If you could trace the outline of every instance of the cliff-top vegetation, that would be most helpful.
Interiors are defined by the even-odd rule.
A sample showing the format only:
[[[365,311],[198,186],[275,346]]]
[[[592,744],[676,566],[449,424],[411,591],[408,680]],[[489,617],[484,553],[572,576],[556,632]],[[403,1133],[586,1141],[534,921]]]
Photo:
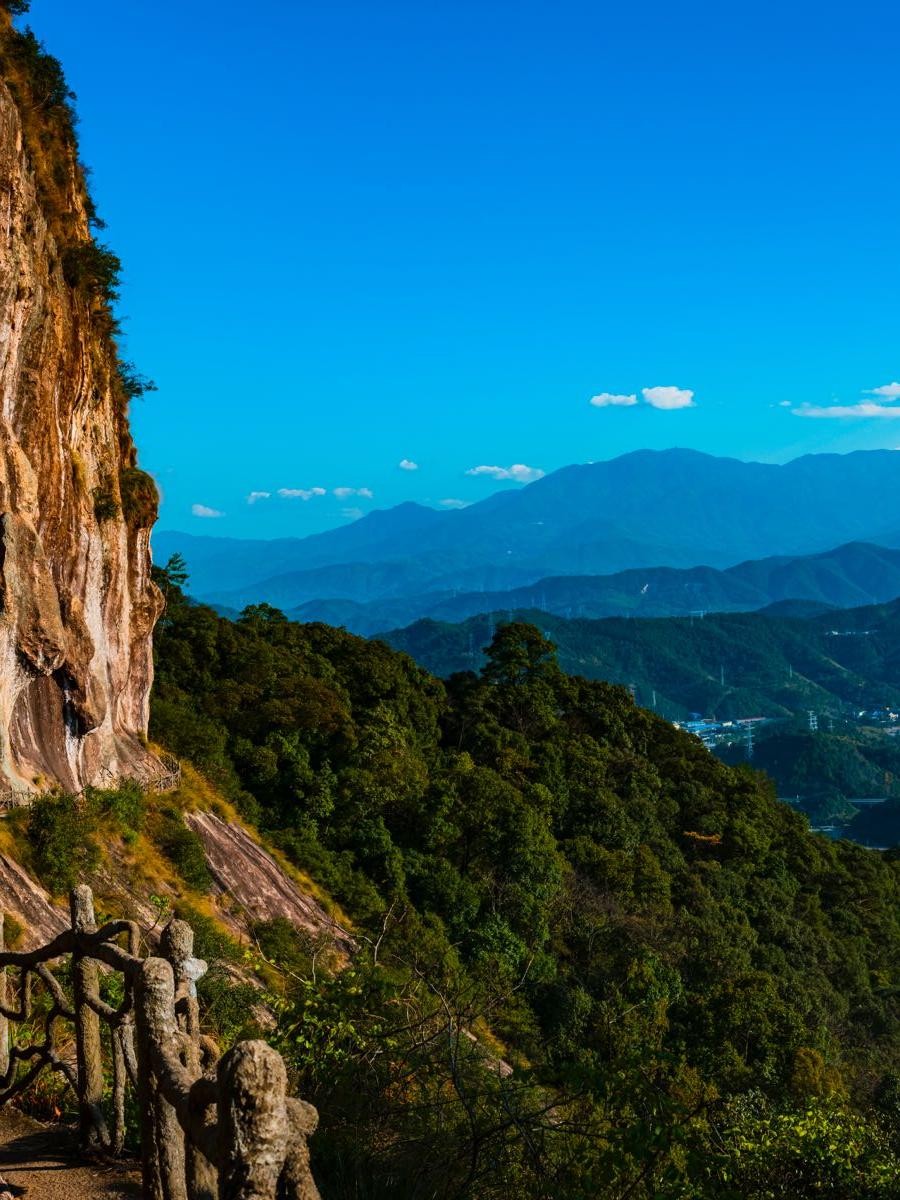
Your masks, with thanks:
[[[112,381],[118,401],[121,444],[126,461],[134,467],[134,452],[127,424],[127,408],[129,401],[155,389],[155,385],[119,354],[117,339],[122,329],[116,311],[123,264],[112,249],[94,235],[105,227],[99,215],[89,185],[90,171],[80,157],[77,130],[76,95],[68,86],[62,65],[45,47],[29,27],[19,28],[11,19],[29,12],[28,0],[4,0],[0,5],[0,75],[16,101],[29,160],[33,171],[41,208],[56,245],[59,267],[66,283],[88,308],[100,343],[108,343],[113,364]]]

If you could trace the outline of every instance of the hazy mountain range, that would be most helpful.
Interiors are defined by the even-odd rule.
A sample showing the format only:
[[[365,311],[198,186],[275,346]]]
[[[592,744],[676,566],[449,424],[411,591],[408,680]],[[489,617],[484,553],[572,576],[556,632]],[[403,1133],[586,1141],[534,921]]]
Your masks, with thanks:
[[[683,450],[640,451],[608,461],[563,468],[522,489],[498,493],[461,511],[438,511],[412,503],[377,511],[347,526],[306,538],[260,541],[205,537],[162,531],[153,535],[157,561],[178,550],[188,560],[193,595],[228,609],[266,600],[302,619],[325,619],[365,633],[430,614],[455,621],[487,608],[544,607],[559,613],[598,615],[614,612],[666,615],[701,608],[753,608],[787,597],[809,598],[832,604],[862,603],[895,595],[898,559],[873,547],[900,548],[900,489],[896,488],[900,460],[892,450],[808,456],[784,465],[750,463]]]
[[[458,622],[480,613],[508,610],[535,609],[564,617],[642,616],[647,617],[683,616],[708,611],[729,612],[757,610],[782,601],[809,601],[821,607],[843,607],[888,601],[900,595],[900,551],[861,543],[852,543],[815,556],[771,558],[746,562],[722,571],[709,567],[679,568],[664,567],[635,569],[610,575],[549,577],[524,587],[502,591],[483,591],[454,594],[428,592],[362,604],[352,600],[334,599],[312,600],[288,611],[292,618],[304,621],[322,621],[364,635],[398,627],[425,617],[441,621]]]

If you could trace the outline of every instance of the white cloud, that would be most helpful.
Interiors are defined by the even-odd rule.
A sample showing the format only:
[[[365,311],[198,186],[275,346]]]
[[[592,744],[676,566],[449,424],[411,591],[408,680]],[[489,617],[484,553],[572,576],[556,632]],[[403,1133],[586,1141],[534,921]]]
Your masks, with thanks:
[[[446,498],[439,502],[441,506],[450,509],[462,509],[469,506],[469,502],[455,498]]]
[[[862,402],[852,405],[819,406],[808,404],[804,404],[791,410],[793,415],[801,417],[816,419],[851,419],[874,418],[900,419],[900,407],[890,407],[872,402]]]
[[[630,407],[638,404],[637,394],[616,394],[604,392],[594,396],[589,400],[591,405],[599,408],[615,406],[618,407]]]
[[[372,490],[366,487],[359,488],[345,487],[333,488],[333,495],[339,499],[347,499],[354,496],[365,499],[373,499],[374,497]]]
[[[342,509],[342,515],[346,518],[352,520],[358,520],[364,516],[364,511],[357,507],[351,507]]]
[[[647,404],[659,410],[676,410],[695,407],[693,391],[670,386],[642,388],[642,396]]]
[[[467,470],[465,475],[472,476],[489,476],[497,480],[512,480],[517,482],[526,483],[532,482],[543,477],[545,473],[542,469],[531,467],[524,464],[514,464],[507,468],[494,465],[480,465]]]
[[[892,383],[868,390],[863,394],[877,396],[888,401],[900,399],[900,382],[892,382]]]
[[[205,505],[194,503],[191,508],[192,515],[196,517],[210,519],[223,517],[225,513]]]
[[[793,402],[786,400],[779,402],[778,406],[784,408],[793,408]]]
[[[415,461],[405,458],[403,458],[398,465],[400,470],[412,472],[419,470],[419,465]]]
[[[252,491],[247,497],[247,503],[251,505],[263,500],[269,499],[271,494],[267,491]]]
[[[305,502],[313,498],[323,496],[327,494],[326,489],[319,487],[315,487],[307,489],[280,488],[277,493],[279,497],[286,499],[299,499]]]
[[[660,410],[674,410],[695,407],[693,391],[672,386],[649,387],[641,390],[642,403]],[[598,408],[619,407],[634,407],[641,403],[636,393],[626,394],[603,392],[593,396],[590,400],[591,405]]]

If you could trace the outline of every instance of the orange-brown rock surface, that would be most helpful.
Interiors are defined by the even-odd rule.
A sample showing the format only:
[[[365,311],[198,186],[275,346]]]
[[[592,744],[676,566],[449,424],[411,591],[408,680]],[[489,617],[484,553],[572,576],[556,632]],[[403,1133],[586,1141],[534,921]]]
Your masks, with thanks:
[[[152,773],[156,765],[144,746],[152,672],[151,635],[162,601],[150,578],[149,533],[155,514],[155,492],[148,478],[137,470],[127,419],[128,393],[118,359],[110,297],[96,277],[87,195],[67,112],[27,55],[34,53],[11,30],[8,17],[0,12],[0,691],[0,789],[36,790],[56,783],[71,789],[117,777]]]

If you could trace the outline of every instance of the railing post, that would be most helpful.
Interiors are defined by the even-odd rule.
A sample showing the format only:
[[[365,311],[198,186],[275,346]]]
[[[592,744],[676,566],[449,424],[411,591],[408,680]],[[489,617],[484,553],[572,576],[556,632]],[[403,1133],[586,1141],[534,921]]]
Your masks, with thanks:
[[[77,947],[72,956],[76,1051],[78,1078],[79,1131],[82,1147],[87,1150],[108,1149],[108,1138],[102,1114],[104,1082],[102,1059],[100,1019],[89,1001],[99,999],[99,980],[97,963],[82,953]],[[76,936],[96,932],[92,891],[87,885],[79,885],[69,894],[72,927]]]
[[[4,1079],[9,1068],[9,1022],[0,1010],[0,1077]],[[4,967],[0,969],[0,1006],[7,1006],[7,969]],[[5,950],[5,915],[0,909],[0,954]]]
[[[173,971],[169,963],[160,958],[148,958],[142,964],[136,981],[135,1006],[137,1040],[143,1189],[143,1200],[187,1200],[184,1146],[184,1137],[174,1109],[164,1098],[159,1087],[159,1071],[162,1052],[175,1051],[180,1041],[174,1011],[175,992]]]
[[[280,1176],[287,1152],[288,1124],[286,1109],[287,1076],[283,1061],[277,1052],[262,1041],[245,1041],[237,1044],[223,1058],[218,1065],[220,1153],[220,1200],[275,1200]]]
[[[318,1125],[318,1113],[312,1105],[297,1099],[289,1098],[286,1103],[289,1133],[287,1154],[281,1177],[279,1194],[286,1200],[322,1200],[311,1173],[308,1139],[315,1131]]]
[[[115,1027],[110,1030],[110,1045],[112,1060],[112,1092],[113,1124],[111,1142],[111,1148],[114,1155],[119,1156],[124,1149],[126,1126],[126,1112],[125,1108],[127,1075],[123,1037],[123,1028]]]
[[[199,1066],[199,1015],[194,985],[195,977],[190,967],[194,961],[194,933],[189,924],[174,918],[163,930],[160,941],[160,952],[173,968],[175,1011],[179,1027],[184,1032],[198,1045],[197,1061]]]
[[[202,1076],[199,1011],[195,984],[206,968],[206,964],[194,959],[194,932],[188,923],[175,919],[163,931],[160,942],[160,951],[173,967],[175,987],[175,1012],[178,1025],[185,1038],[184,1065],[193,1082]],[[190,1200],[216,1200],[218,1193],[218,1170],[189,1137],[186,1141],[186,1179]],[[191,1113],[191,1122],[210,1123],[208,1110]]]
[[[114,1119],[111,1143],[114,1154],[120,1155],[124,1148],[126,1129],[126,1089],[130,1077],[133,1087],[137,1088],[137,1070],[134,1037],[134,979],[126,975],[124,979],[124,1012],[119,1022],[110,1029],[110,1039],[113,1073],[113,1105]],[[132,957],[140,958],[140,934],[137,925],[132,922],[129,926],[127,950]]]

